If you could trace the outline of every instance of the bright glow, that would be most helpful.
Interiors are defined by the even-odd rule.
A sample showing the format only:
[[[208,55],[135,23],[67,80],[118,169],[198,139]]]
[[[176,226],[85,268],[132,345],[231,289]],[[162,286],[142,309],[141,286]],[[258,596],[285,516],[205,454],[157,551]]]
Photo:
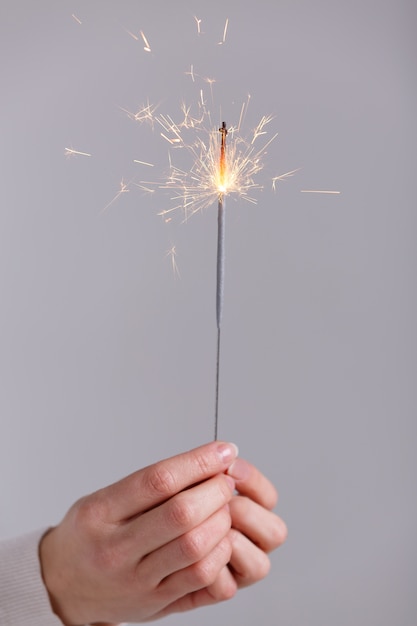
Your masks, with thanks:
[[[220,194],[226,194],[256,204],[255,192],[263,187],[256,177],[263,168],[267,148],[275,138],[277,134],[266,140],[267,127],[273,118],[264,115],[253,131],[246,137],[242,135],[243,109],[247,110],[247,103],[242,108],[237,126],[231,126],[227,132],[227,150],[222,151],[222,132],[219,132],[219,123],[213,123],[202,94],[194,110],[193,107],[182,104],[181,109],[181,120],[175,121],[172,115],[156,112],[156,107],[149,104],[142,106],[137,113],[126,112],[131,119],[141,122],[148,122],[154,127],[161,126],[160,136],[169,144],[169,172],[162,181],[140,181],[140,185],[146,185],[146,191],[152,186],[170,191],[171,207],[160,211],[159,215],[165,216],[173,211],[182,210],[185,219],[197,212],[217,203]],[[175,163],[179,160],[177,150],[181,150],[181,166]]]

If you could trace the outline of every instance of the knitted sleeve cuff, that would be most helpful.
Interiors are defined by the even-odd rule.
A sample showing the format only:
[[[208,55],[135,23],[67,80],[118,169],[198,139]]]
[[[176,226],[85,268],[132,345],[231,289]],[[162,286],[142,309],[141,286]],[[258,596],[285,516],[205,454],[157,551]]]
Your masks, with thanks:
[[[0,624],[7,626],[62,626],[62,623],[52,610],[47,592],[42,579],[39,557],[39,543],[47,528],[19,537],[0,542]]]

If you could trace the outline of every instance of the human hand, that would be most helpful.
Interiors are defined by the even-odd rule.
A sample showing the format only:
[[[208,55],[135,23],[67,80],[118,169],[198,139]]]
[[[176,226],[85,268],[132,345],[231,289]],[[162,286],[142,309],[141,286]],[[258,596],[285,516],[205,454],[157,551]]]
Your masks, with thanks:
[[[227,599],[233,596],[237,589],[262,579],[269,570],[268,552],[282,543],[286,536],[286,525],[269,510],[276,504],[277,495],[274,487],[255,467],[241,459],[237,459],[233,445],[215,442],[141,470],[118,482],[78,501],[69,511],[62,522],[45,536],[41,544],[40,553],[44,579],[56,614],[68,625],[130,621],[149,621],[176,611],[182,611]],[[232,496],[234,486],[239,494]]]
[[[235,481],[224,473],[234,460],[237,452],[232,444],[214,442],[143,469],[112,485],[83,498],[74,504],[59,525],[46,534],[41,543],[40,554],[43,576],[55,612],[67,626],[91,623],[111,623],[148,621],[182,608],[183,601],[191,608],[230,597],[235,591],[235,582],[224,575],[232,553],[230,532],[231,518],[228,506],[232,497]]]

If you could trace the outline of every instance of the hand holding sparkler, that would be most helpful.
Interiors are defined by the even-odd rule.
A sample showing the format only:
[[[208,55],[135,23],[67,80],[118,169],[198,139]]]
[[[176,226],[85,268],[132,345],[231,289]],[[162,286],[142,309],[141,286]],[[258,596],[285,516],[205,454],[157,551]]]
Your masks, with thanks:
[[[59,525],[46,534],[41,543],[40,552],[43,576],[55,612],[65,624],[140,622],[232,598],[237,589],[260,580],[269,570],[268,552],[280,545],[286,538],[286,526],[271,510],[277,499],[275,488],[257,469],[242,459],[236,459],[237,449],[233,444],[215,442],[163,461],[138,471],[124,479],[75,503]],[[232,495],[236,487],[239,495]]]

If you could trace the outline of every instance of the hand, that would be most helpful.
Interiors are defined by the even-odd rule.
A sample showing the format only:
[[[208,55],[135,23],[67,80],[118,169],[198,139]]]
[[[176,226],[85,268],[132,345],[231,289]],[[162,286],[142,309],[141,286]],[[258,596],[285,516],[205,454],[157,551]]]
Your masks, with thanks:
[[[223,599],[234,594],[234,587],[220,575],[231,558],[232,549],[230,537],[231,519],[228,507],[235,485],[235,481],[224,473],[236,457],[237,451],[233,445],[215,442],[143,469],[110,486],[82,499],[73,505],[61,523],[44,536],[40,548],[40,556],[44,580],[55,612],[66,625],[76,625],[101,622],[131,622],[146,621],[179,609],[178,600],[189,602],[189,608],[215,601],[206,588],[215,584],[217,598]]]
[[[241,459],[235,460],[236,451],[233,445],[215,442],[140,470],[125,479],[80,500],[69,511],[62,522],[45,536],[39,548],[44,579],[55,612],[66,625],[131,621],[148,621],[171,613],[214,603],[232,597],[238,587],[253,583],[263,577],[269,569],[269,560],[266,553],[281,543],[286,537],[286,526],[270,510],[276,502],[276,492],[270,482],[255,468]],[[235,485],[240,495],[232,496]]]

